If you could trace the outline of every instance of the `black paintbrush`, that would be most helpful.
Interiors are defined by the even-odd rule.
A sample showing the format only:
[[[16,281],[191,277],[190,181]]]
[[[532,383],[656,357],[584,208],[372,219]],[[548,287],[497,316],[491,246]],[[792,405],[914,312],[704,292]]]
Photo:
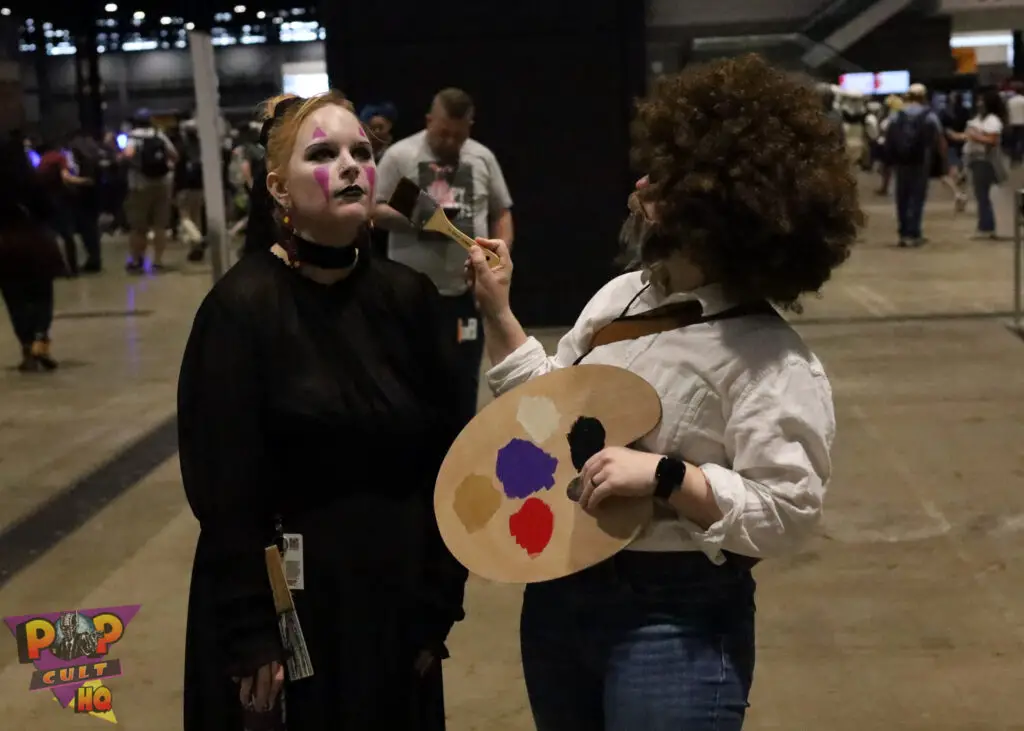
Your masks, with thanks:
[[[388,205],[420,229],[443,234],[461,245],[468,251],[477,244],[473,239],[459,229],[449,220],[440,204],[417,186],[415,182],[407,178],[401,178],[389,200]],[[500,265],[500,259],[494,252],[481,247],[492,269]]]

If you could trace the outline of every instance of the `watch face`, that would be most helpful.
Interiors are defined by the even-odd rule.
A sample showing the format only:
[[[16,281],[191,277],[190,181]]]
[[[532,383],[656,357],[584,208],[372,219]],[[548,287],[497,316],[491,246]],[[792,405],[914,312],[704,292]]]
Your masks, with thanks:
[[[680,460],[665,457],[659,464],[656,473],[656,497],[663,499],[667,499],[676,489],[680,488],[685,477],[686,468],[685,463]]]

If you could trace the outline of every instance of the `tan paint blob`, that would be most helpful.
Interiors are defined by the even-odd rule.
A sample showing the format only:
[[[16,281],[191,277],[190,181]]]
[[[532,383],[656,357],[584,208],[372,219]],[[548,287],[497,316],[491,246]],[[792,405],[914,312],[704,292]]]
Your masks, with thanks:
[[[469,475],[456,488],[453,501],[453,509],[466,531],[471,534],[483,528],[499,510],[502,500],[502,496],[499,490],[495,487],[491,478],[479,475]]]

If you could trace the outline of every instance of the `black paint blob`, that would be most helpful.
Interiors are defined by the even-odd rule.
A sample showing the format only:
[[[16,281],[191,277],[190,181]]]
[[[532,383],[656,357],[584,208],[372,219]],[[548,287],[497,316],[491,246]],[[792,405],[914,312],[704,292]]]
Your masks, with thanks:
[[[567,436],[570,449],[571,460],[575,469],[579,472],[590,458],[605,448],[606,430],[598,419],[591,417],[581,416],[574,423]]]

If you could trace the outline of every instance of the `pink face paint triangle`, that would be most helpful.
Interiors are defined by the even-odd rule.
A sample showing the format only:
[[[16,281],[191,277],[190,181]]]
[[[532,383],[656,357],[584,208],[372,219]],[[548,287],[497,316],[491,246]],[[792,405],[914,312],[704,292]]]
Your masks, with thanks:
[[[323,165],[325,166],[319,166],[313,170],[314,177],[322,189],[325,199],[330,200],[331,196],[330,171],[329,166]]]
[[[313,139],[323,138],[326,137],[326,134],[321,128],[317,127],[314,131],[312,135]]]
[[[371,200],[374,200],[376,168],[372,165],[366,165],[365,170],[369,186],[369,191]]]

